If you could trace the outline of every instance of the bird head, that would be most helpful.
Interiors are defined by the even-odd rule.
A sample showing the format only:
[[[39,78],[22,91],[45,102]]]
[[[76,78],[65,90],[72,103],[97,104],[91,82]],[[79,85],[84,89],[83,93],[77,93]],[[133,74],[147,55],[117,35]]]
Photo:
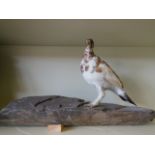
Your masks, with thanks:
[[[90,48],[94,48],[94,43],[93,39],[86,39],[86,46]]]
[[[85,43],[86,41],[86,47],[84,51],[84,55],[88,56],[86,57],[94,56],[93,47],[94,49],[94,43],[93,39],[86,39]]]
[[[93,39],[86,39],[85,44],[86,42],[86,46],[85,50],[86,54],[87,52],[90,53],[88,52],[93,52],[94,44],[94,43]]]

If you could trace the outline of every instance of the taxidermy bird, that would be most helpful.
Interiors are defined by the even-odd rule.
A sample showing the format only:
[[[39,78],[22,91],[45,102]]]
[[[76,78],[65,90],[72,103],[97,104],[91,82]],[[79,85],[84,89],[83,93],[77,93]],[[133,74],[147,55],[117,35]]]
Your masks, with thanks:
[[[112,69],[103,59],[98,56],[96,56],[93,50],[94,46],[94,41],[91,39],[87,39],[86,42],[86,47],[84,51],[83,57],[80,65],[80,69],[83,76],[86,81],[90,84],[95,85],[96,89],[97,87],[98,94],[97,98],[92,102],[86,105],[92,107],[99,105],[100,102],[105,95],[105,91],[109,90],[111,91],[120,97],[122,100],[127,101],[132,104],[135,105],[136,105],[127,94],[124,89],[123,84],[119,77],[118,76]]]

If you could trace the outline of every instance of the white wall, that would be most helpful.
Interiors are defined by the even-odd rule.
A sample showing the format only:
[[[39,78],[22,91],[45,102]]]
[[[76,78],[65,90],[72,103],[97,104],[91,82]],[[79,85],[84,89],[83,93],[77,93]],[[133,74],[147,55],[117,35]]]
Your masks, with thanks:
[[[0,87],[0,95],[1,105],[14,98],[19,98],[24,96],[35,95],[51,95],[55,94],[83,98],[89,100],[94,99],[97,95],[94,87],[87,84],[83,79],[80,73],[79,66],[80,61],[83,51],[84,47],[63,47],[41,46],[1,46],[0,49],[0,70],[1,74],[0,81],[0,85],[4,87]],[[109,63],[124,82],[125,87],[129,94],[137,104],[155,109],[154,97],[155,95],[155,48],[145,47],[95,47],[96,54],[101,56]],[[125,103],[121,101],[118,97],[111,93],[107,92],[107,96],[105,98],[105,102]]]

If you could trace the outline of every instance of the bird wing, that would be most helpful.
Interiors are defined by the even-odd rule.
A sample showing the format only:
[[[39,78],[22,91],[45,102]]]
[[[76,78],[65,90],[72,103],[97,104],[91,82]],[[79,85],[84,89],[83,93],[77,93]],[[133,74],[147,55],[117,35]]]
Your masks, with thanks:
[[[119,87],[123,88],[124,87],[122,82],[119,77],[113,70],[110,66],[110,65],[106,63],[106,62],[102,60],[102,66],[101,64],[104,75],[104,79],[113,86]]]

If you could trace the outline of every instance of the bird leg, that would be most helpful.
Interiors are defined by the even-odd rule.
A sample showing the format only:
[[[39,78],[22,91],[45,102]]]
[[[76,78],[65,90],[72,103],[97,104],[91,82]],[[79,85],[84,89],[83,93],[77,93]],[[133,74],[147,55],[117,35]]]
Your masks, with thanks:
[[[105,95],[103,90],[102,87],[97,87],[97,89],[99,94],[96,99],[92,102],[88,104],[85,105],[89,107],[94,107],[99,105],[100,102],[104,96]]]

